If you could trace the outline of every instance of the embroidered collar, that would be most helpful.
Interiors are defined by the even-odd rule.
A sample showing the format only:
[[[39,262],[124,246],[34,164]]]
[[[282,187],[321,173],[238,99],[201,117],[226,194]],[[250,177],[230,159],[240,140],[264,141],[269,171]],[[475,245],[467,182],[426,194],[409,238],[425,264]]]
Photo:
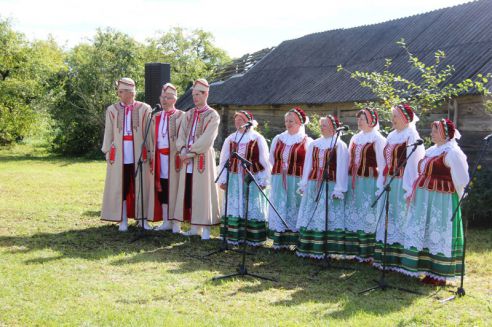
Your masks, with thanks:
[[[387,138],[387,142],[390,144],[400,144],[410,140],[410,143],[413,135],[415,140],[419,138],[418,132],[414,129],[410,127],[406,127],[406,128],[400,131],[394,130],[389,134]]]
[[[211,108],[207,105],[205,105],[205,106],[201,108],[195,107],[195,112],[199,114],[206,112],[206,111]]]
[[[438,156],[445,152],[448,152],[459,147],[456,141],[454,139],[449,141],[439,146],[435,145],[434,145],[427,149],[425,155],[427,157],[433,157]]]
[[[133,101],[132,103],[128,105],[122,102],[119,102],[121,108],[126,109],[126,108],[130,108],[132,109],[136,107],[137,103],[137,101]]]
[[[257,134],[259,134],[255,131],[253,130],[249,130],[244,133],[244,137],[240,138],[243,134],[243,133],[237,131],[231,134],[230,137],[230,141],[233,142],[239,142],[239,141],[241,138],[241,144],[247,143],[252,140],[256,139]]]
[[[329,136],[331,137],[321,137],[313,141],[313,146],[314,146],[321,149],[331,149],[333,146],[335,142],[335,137]],[[337,143],[342,142],[342,141],[339,137]]]
[[[372,131],[368,132],[367,133],[362,131],[357,134],[353,136],[353,143],[361,145],[374,142],[379,138],[384,138],[379,131],[378,131],[374,129]]]
[[[299,131],[298,133],[294,134],[289,134],[288,131],[285,131],[279,135],[279,140],[281,140],[284,144],[289,145],[291,145],[302,142],[302,141],[306,136],[305,132],[303,131]]]
[[[172,115],[176,112],[176,109],[170,109],[172,110],[164,111],[166,110],[162,111],[162,114],[168,116],[168,117]]]

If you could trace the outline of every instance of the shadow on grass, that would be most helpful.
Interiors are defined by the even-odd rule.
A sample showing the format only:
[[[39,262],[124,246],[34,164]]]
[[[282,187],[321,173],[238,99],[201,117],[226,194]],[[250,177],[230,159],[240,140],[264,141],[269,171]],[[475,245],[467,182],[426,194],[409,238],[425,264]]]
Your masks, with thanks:
[[[82,216],[93,217],[100,217],[101,215],[101,210],[90,210],[83,212]]]
[[[144,241],[136,242],[132,244],[128,242],[138,230],[134,227],[130,227],[130,233],[119,233],[116,226],[112,225],[103,225],[105,226],[87,228],[78,230],[69,230],[57,233],[39,233],[27,236],[0,236],[0,246],[5,247],[15,247],[10,253],[27,252],[45,249],[51,249],[60,253],[62,258],[81,258],[89,260],[97,260],[116,255],[120,253],[134,253],[142,251],[149,251],[163,245],[167,238],[152,236]],[[99,214],[98,211],[84,213],[91,215]],[[42,258],[38,262],[43,263]]]
[[[420,295],[402,292],[398,290],[390,289],[383,291],[377,290],[363,294],[358,293],[377,284],[373,281],[380,279],[380,272],[366,265],[344,262],[344,266],[353,266],[359,269],[355,271],[351,270],[327,269],[321,271],[314,260],[291,257],[281,253],[280,257],[274,259],[269,262],[264,262],[260,265],[265,267],[265,271],[269,269],[271,273],[276,273],[279,283],[257,283],[243,286],[236,293],[261,293],[273,288],[291,291],[289,298],[273,302],[272,305],[279,306],[290,306],[295,307],[307,303],[316,303],[329,304],[330,310],[323,314],[328,319],[346,319],[363,312],[379,315],[400,311],[404,307],[411,306],[413,302],[425,297],[433,297],[436,288],[424,285],[415,279],[408,278],[399,274],[390,272],[386,276],[386,282],[393,286],[405,288],[419,292]]]
[[[58,164],[62,167],[69,166],[74,164],[92,162],[103,162],[102,155],[100,160],[93,159],[81,157],[68,157],[59,155],[51,154],[47,155],[27,154],[24,153],[20,154],[12,153],[14,154],[5,154],[5,152],[0,155],[0,163],[14,162],[29,161],[36,161],[50,163],[54,164]]]
[[[218,281],[205,281],[210,287],[250,280],[253,283],[242,283],[237,287],[231,285],[235,295],[260,293],[273,289],[290,291],[290,298],[271,303],[277,306],[297,306],[304,303],[332,303],[330,311],[323,314],[328,318],[345,319],[363,311],[375,314],[382,314],[399,311],[413,302],[434,292],[434,288],[421,285],[418,281],[393,273],[388,273],[387,280],[392,285],[416,290],[423,295],[408,294],[396,290],[376,291],[360,296],[358,292],[374,285],[373,280],[379,278],[380,272],[363,264],[345,263],[361,269],[357,271],[325,270],[314,276],[319,268],[312,264],[316,261],[299,258],[288,252],[275,252],[268,248],[247,249],[255,254],[246,256],[246,266],[249,272],[277,279],[278,283],[243,277]],[[209,275],[212,270],[215,276],[234,273],[241,262],[241,255],[236,253],[221,253],[207,258],[203,256],[220,247],[220,239],[203,241],[196,237],[187,237],[166,232],[152,232],[132,243],[129,242],[141,231],[131,225],[130,233],[119,233],[113,224],[79,230],[70,230],[57,233],[40,233],[28,236],[0,236],[0,247],[11,248],[9,253],[26,253],[37,250],[50,249],[58,253],[52,257],[37,258],[24,261],[27,265],[47,263],[68,258],[80,258],[88,260],[98,260],[115,256],[125,252],[125,257],[113,260],[110,264],[117,266],[132,265],[149,262],[165,263],[169,262],[178,263],[177,267],[166,271],[167,273],[182,274],[199,271]]]
[[[68,258],[79,258],[87,260],[99,260],[114,257],[124,253],[125,257],[113,260],[110,264],[118,266],[143,262],[180,262],[179,268],[169,272],[178,274],[200,270],[219,269],[222,265],[226,271],[231,263],[222,259],[220,255],[213,257],[209,260],[202,257],[220,246],[220,242],[217,238],[209,241],[202,241],[198,236],[188,237],[167,232],[150,231],[145,233],[143,237],[131,243],[137,237],[141,235],[141,230],[134,226],[129,226],[129,233],[119,233],[115,224],[76,230],[71,230],[55,233],[40,233],[24,236],[0,236],[0,247],[9,248],[5,251],[12,254],[25,253],[46,249],[54,250],[58,254],[51,257],[43,257],[26,260],[25,264],[42,264]],[[83,215],[99,215],[99,211],[88,211]]]

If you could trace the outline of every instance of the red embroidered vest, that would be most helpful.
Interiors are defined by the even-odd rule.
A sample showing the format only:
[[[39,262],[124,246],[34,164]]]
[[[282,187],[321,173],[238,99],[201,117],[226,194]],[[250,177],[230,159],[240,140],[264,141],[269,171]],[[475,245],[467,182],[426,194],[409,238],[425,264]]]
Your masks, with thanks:
[[[366,143],[363,147],[361,153],[361,157],[360,164],[356,172],[355,170],[356,168],[355,158],[356,148],[356,144],[352,144],[351,150],[351,156],[349,170],[349,176],[355,176],[353,175],[359,176],[370,177],[368,176],[376,177],[378,176],[377,159],[376,161],[375,144],[373,143]]]
[[[456,190],[452,180],[450,168],[446,166],[444,160],[446,153],[440,155],[429,159],[427,158],[422,159],[419,163],[419,176],[416,181],[416,187],[421,188],[425,188],[429,190],[447,193],[452,193],[456,192]],[[422,167],[423,163],[426,166]]]
[[[332,152],[332,149],[326,149],[324,156],[324,161],[320,156],[320,149],[314,146],[312,156],[312,168],[309,174],[309,180],[317,180],[322,177],[324,166],[320,168],[320,162],[326,164],[331,153],[333,152],[328,169],[329,175],[329,181],[336,181],[336,171],[337,153],[335,148]]]
[[[306,153],[305,146],[306,141],[308,137],[304,137],[302,141],[291,146],[288,158],[288,166],[287,175],[293,175],[301,178],[303,171],[303,166]],[[274,152],[274,164],[272,170],[272,174],[282,174],[282,154],[286,146],[281,140],[278,140]]]
[[[386,164],[383,173],[384,176],[392,176],[394,173],[397,177],[402,177],[405,169],[406,163],[402,164],[406,158],[406,150],[407,142],[397,144],[387,144],[384,149],[384,155]],[[399,171],[395,174],[395,170],[399,165],[400,167]]]
[[[247,143],[246,153],[245,154],[245,159],[251,162],[252,165],[249,170],[253,173],[257,173],[263,171],[264,169],[259,160],[259,148],[257,140],[252,140]],[[231,157],[231,165],[230,171],[236,173],[237,173],[240,165],[239,161],[240,160],[234,157]],[[238,151],[238,142],[230,142],[230,150],[231,156],[233,152]]]

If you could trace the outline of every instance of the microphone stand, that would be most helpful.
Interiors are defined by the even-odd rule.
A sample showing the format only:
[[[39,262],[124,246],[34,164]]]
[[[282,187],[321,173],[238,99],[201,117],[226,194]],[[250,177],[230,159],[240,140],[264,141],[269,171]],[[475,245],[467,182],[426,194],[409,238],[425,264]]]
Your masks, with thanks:
[[[328,232],[329,210],[329,169],[331,161],[332,160],[334,151],[336,151],[337,145],[341,130],[336,132],[335,140],[328,157],[328,159],[324,166],[323,173],[323,182],[319,188],[316,197],[316,205],[312,215],[306,226],[307,227],[311,222],[316,212],[319,202],[321,194],[323,188],[325,188],[325,214],[323,242],[323,261],[321,265],[318,265],[321,269],[313,275],[318,275],[321,271],[330,269],[330,268],[346,270],[357,270],[357,267],[339,266],[333,266],[330,261],[328,254]]]
[[[285,226],[289,229],[289,226],[286,221],[282,218],[276,209],[270,201],[256,180],[251,172],[248,168],[251,164],[249,161],[242,157],[236,152],[234,152],[234,156],[240,161],[242,167],[247,174],[245,181],[247,188],[245,195],[245,227],[247,226],[248,218],[249,194],[249,187],[251,182],[254,182],[258,189],[265,198]],[[275,279],[254,274],[248,272],[245,266],[246,246],[246,227],[243,236],[242,249],[242,260],[237,269],[236,273],[225,275],[213,277],[214,281],[233,277],[238,276],[249,276],[265,280],[274,281],[278,281]]]
[[[378,289],[384,291],[387,289],[395,289],[406,292],[414,294],[421,294],[415,291],[399,287],[393,286],[387,283],[385,279],[386,271],[386,264],[387,242],[388,225],[389,217],[389,195],[391,190],[391,186],[392,181],[396,178],[398,171],[405,165],[412,154],[416,151],[418,144],[414,144],[412,150],[408,156],[406,156],[404,160],[402,160],[396,168],[391,176],[391,178],[388,182],[384,187],[383,191],[377,197],[371,206],[373,209],[377,203],[384,193],[385,195],[385,217],[384,242],[382,262],[382,272],[379,281],[375,280],[377,285],[366,289],[359,292],[358,294],[362,294]]]
[[[479,165],[482,159],[488,148],[489,143],[489,136],[484,139],[483,145],[478,158],[476,162],[468,183],[465,187],[464,191],[456,207],[453,212],[451,220],[453,222],[464,198],[469,194],[470,190],[470,184],[473,180],[476,173]],[[463,252],[461,264],[460,285],[451,297],[440,301],[442,303],[450,301],[455,299],[459,297],[465,296],[465,290],[463,285],[464,281],[465,258],[466,242],[466,236],[468,220],[466,219],[462,219],[466,221],[463,224]]]
[[[228,195],[230,172],[230,161],[232,157],[234,157],[237,152],[233,152],[226,161],[222,169],[214,182],[217,183],[220,177],[225,170],[226,174],[226,186],[225,193],[224,216],[223,220],[224,224],[224,232],[222,236],[222,241],[219,249],[213,251],[205,255],[204,257],[208,257],[212,255],[227,251],[231,251],[239,253],[242,252],[235,249],[229,248],[229,245],[227,241],[228,223]],[[246,125],[244,132],[241,136],[237,144],[239,145],[244,136],[249,129],[251,125]],[[247,252],[251,255],[252,253]]]
[[[144,138],[141,147],[140,155],[138,161],[137,167],[134,174],[135,178],[139,175],[139,185],[140,183],[139,195],[141,206],[141,218],[135,219],[140,221],[141,225],[136,236],[129,242],[132,243],[138,240],[147,236],[147,234],[144,223],[147,221],[147,217],[144,217],[144,209],[143,186],[143,154],[146,142],[152,121],[152,117],[163,109],[158,104],[152,111],[146,125],[145,129]]]

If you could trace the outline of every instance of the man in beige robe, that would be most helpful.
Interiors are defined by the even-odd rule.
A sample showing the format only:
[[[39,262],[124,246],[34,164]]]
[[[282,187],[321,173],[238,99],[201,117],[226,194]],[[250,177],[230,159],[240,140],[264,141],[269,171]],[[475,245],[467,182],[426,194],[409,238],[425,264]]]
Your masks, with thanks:
[[[148,204],[148,185],[150,177],[150,169],[147,159],[149,155],[147,148],[143,146],[143,186],[140,190],[140,176],[134,177],[135,171],[141,151],[144,137],[145,127],[150,116],[151,112],[150,106],[144,103],[135,101],[136,90],[134,81],[129,78],[122,78],[116,82],[119,102],[108,107],[106,113],[104,139],[101,151],[106,155],[107,169],[101,214],[101,219],[110,221],[119,222],[119,231],[124,232],[128,230],[128,218],[134,218],[141,219],[146,216]],[[141,206],[140,191],[143,191],[144,206]],[[151,228],[145,219],[144,228]]]
[[[178,186],[180,163],[179,153],[176,147],[176,143],[179,133],[181,122],[184,112],[176,109],[175,104],[177,100],[177,91],[175,86],[170,83],[166,83],[162,88],[160,99],[160,103],[163,110],[152,117],[152,123],[150,133],[150,138],[153,145],[151,149],[151,179],[149,193],[149,205],[148,209],[149,219],[154,222],[164,221],[156,230],[173,230],[173,233],[179,233],[181,230],[179,221],[172,220],[174,212]]]
[[[213,146],[218,130],[220,115],[207,104],[209,85],[205,79],[199,79],[193,84],[192,94],[195,107],[185,113],[176,146],[180,150],[181,166],[176,203],[174,214],[174,219],[178,221],[190,221],[191,229],[184,235],[200,235],[205,240],[210,238],[210,227],[219,224],[218,193],[215,182],[216,174],[215,152]]]

